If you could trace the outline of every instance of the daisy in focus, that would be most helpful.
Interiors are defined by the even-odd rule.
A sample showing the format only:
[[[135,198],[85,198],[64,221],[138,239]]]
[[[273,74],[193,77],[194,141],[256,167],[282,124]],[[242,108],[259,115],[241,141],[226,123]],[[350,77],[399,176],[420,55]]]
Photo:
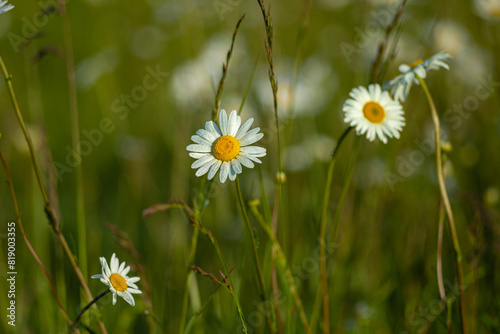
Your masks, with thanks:
[[[367,140],[373,141],[377,136],[383,143],[387,143],[387,137],[394,138],[400,138],[399,134],[405,124],[404,112],[402,106],[397,100],[393,100],[387,91],[383,91],[379,84],[371,84],[366,88],[362,86],[353,89],[350,93],[351,99],[346,100],[343,105],[343,109],[345,116],[343,121],[355,127],[358,135],[366,134]]]
[[[115,305],[117,300],[117,296],[121,297],[132,306],[135,306],[135,301],[132,294],[142,294],[135,283],[141,279],[138,277],[128,277],[127,275],[130,270],[130,266],[125,267],[126,263],[124,262],[120,263],[114,252],[110,261],[110,267],[104,257],[100,257],[100,261],[102,268],[102,274],[93,275],[92,278],[102,280],[100,281],[110,287],[109,289],[113,294],[113,305]]]
[[[7,1],[0,1],[0,14],[1,14],[10,10],[14,8],[15,7],[11,4],[8,4]]]
[[[208,180],[212,179],[220,168],[220,182],[224,183],[228,177],[232,181],[236,179],[236,176],[242,172],[242,165],[248,168],[254,168],[254,162],[261,163],[260,157],[266,156],[266,149],[258,146],[249,146],[262,138],[263,134],[259,132],[260,128],[256,128],[249,130],[253,122],[253,118],[249,119],[241,126],[242,119],[234,109],[228,117],[225,110],[223,108],[219,114],[219,122],[220,130],[215,122],[211,121],[205,123],[205,129],[199,129],[191,138],[196,144],[188,145],[186,149],[189,153],[190,157],[197,159],[191,166],[194,169],[198,169],[195,174],[198,178],[208,172]]]
[[[428,72],[435,71],[441,67],[449,70],[449,65],[445,62],[451,59],[451,55],[446,52],[439,52],[425,61],[421,60],[416,61],[410,65],[404,64],[400,65],[398,69],[402,73],[384,85],[384,89],[390,89],[392,94],[396,100],[405,101],[409,93],[411,87],[413,83],[419,84],[417,76],[425,80]]]

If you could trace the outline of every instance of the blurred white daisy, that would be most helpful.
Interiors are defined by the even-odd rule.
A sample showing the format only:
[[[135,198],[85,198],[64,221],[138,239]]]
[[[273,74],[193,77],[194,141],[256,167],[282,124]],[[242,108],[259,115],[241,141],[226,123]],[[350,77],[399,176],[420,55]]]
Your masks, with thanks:
[[[353,98],[345,101],[343,106],[343,110],[345,114],[344,122],[348,123],[355,128],[358,135],[366,134],[367,140],[373,141],[377,136],[383,143],[387,143],[387,137],[391,137],[399,138],[399,133],[405,124],[404,112],[402,106],[397,100],[393,100],[387,91],[383,91],[378,84],[371,84],[366,88],[361,86],[352,90],[349,95]]]
[[[474,8],[477,14],[484,19],[492,21],[496,21],[500,20],[500,0],[474,0]]]
[[[254,168],[253,162],[262,163],[258,158],[266,155],[266,149],[258,146],[249,146],[262,138],[263,134],[259,132],[260,128],[255,128],[249,131],[250,127],[253,122],[253,118],[249,119],[241,126],[241,118],[234,109],[227,118],[226,110],[222,109],[219,114],[219,122],[220,130],[216,123],[212,121],[206,122],[205,129],[199,129],[191,138],[196,144],[188,145],[186,149],[192,153],[188,154],[193,158],[198,159],[190,166],[194,169],[198,169],[195,175],[199,177],[208,172],[208,179],[212,179],[220,168],[220,182],[224,183],[229,175],[229,180],[235,180],[237,174],[242,173],[242,165],[248,168]]]
[[[141,279],[138,277],[133,277],[129,278],[127,275],[130,270],[130,266],[125,267],[127,263],[123,262],[120,264],[118,259],[113,252],[110,262],[110,267],[104,257],[100,257],[100,261],[102,268],[102,274],[93,275],[92,278],[102,280],[100,281],[110,287],[110,290],[113,294],[113,305],[115,305],[117,300],[117,296],[121,297],[132,306],[136,305],[132,294],[142,294],[135,283]]]
[[[441,67],[449,70],[449,65],[445,62],[452,58],[447,52],[441,52],[424,61],[419,59],[410,65],[403,64],[399,66],[399,71],[402,73],[384,85],[384,89],[391,89],[391,92],[395,99],[404,102],[408,95],[411,87],[413,83],[419,84],[417,76],[425,80],[428,72],[437,70]]]
[[[0,14],[1,14],[10,10],[14,8],[15,7],[11,4],[8,4],[7,1],[0,1]]]

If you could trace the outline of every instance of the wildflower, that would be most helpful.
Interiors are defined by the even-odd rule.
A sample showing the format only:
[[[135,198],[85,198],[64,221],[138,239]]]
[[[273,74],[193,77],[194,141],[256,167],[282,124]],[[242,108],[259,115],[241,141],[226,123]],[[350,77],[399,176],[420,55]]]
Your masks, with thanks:
[[[127,275],[130,270],[130,266],[125,267],[126,263],[124,261],[120,264],[118,259],[113,252],[110,262],[110,266],[109,267],[104,257],[100,257],[100,261],[102,268],[102,274],[93,275],[92,278],[96,279],[100,279],[102,283],[108,285],[110,290],[113,294],[113,305],[115,305],[117,300],[117,296],[121,297],[132,306],[136,305],[132,294],[142,294],[135,283],[141,279],[138,277],[129,278]]]
[[[7,1],[0,1],[0,14],[4,13],[14,8],[15,7],[11,4],[8,4]]]
[[[231,111],[228,119],[225,109],[222,109],[219,114],[219,124],[221,130],[213,121],[205,122],[205,129],[199,129],[191,138],[196,144],[188,145],[186,149],[192,153],[188,154],[193,158],[198,159],[190,166],[194,169],[198,169],[195,175],[199,177],[208,172],[208,179],[212,179],[220,168],[220,182],[224,183],[229,175],[229,180],[235,180],[237,174],[242,173],[242,165],[248,168],[254,168],[253,162],[262,163],[258,158],[266,155],[266,149],[258,146],[249,146],[262,138],[263,134],[259,132],[260,128],[255,128],[249,131],[250,127],[253,122],[253,118],[249,119],[241,126],[241,118],[237,114],[236,110]]]
[[[351,99],[344,101],[343,109],[345,116],[344,121],[354,127],[358,135],[366,134],[367,140],[373,141],[377,136],[382,142],[387,143],[387,137],[391,137],[399,138],[399,133],[405,124],[404,113],[401,105],[397,100],[393,100],[387,91],[382,91],[381,87],[377,84],[371,84],[366,88],[361,86],[353,89],[350,93]]]
[[[399,66],[399,70],[402,74],[399,75],[384,86],[384,89],[391,89],[391,92],[395,99],[404,102],[408,95],[411,87],[413,83],[419,84],[417,76],[425,80],[428,72],[437,70],[441,67],[449,70],[449,65],[444,62],[452,58],[447,52],[441,52],[424,61],[420,60],[416,61],[410,65],[403,64]]]

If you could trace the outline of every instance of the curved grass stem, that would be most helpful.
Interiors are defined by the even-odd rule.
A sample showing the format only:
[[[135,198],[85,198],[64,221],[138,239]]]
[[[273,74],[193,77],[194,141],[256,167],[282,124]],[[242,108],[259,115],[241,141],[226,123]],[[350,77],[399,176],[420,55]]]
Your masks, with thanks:
[[[252,205],[251,208],[252,212],[263,229],[273,244],[273,247],[275,247],[277,256],[277,260],[285,274],[288,285],[294,299],[300,319],[304,328],[306,334],[310,334],[312,333],[310,329],[301,299],[298,293],[294,278],[292,272],[288,263],[284,252],[272,230],[269,223],[266,223],[262,216],[255,205]]]
[[[347,134],[351,131],[352,127],[348,127],[342,134],[332,154],[328,169],[322,210],[320,226],[320,263],[322,283],[323,303],[323,323],[324,333],[330,333],[329,321],[330,319],[329,310],[328,283],[327,282],[326,255],[326,238],[327,216],[328,206],[330,197],[333,174],[337,153]]]
[[[265,286],[261,267],[258,255],[254,232],[249,219],[246,208],[243,198],[240,185],[239,176],[236,179],[236,188],[240,206],[244,220],[250,236],[252,247],[254,261],[258,276],[259,284],[261,292],[260,295],[263,302],[265,302],[267,295]],[[267,309],[266,315],[268,323],[272,332],[275,332],[270,318],[270,314],[271,310]]]
[[[450,203],[445,184],[443,173],[443,167],[441,151],[440,132],[440,123],[436,108],[431,95],[424,80],[418,76],[416,76],[422,87],[430,107],[434,125],[435,135],[436,157],[436,167],[439,185],[441,196],[448,218],[449,225],[452,237],[452,241],[455,253],[458,278],[458,286],[460,295],[459,302],[460,316],[462,333],[467,334],[465,307],[464,289],[463,276],[462,255],[460,247],[454,218]]]
[[[0,158],[4,167],[7,177],[10,188],[17,220],[19,228],[28,248],[49,282],[50,286],[58,304],[59,308],[63,314],[64,317],[70,326],[72,322],[68,315],[66,310],[63,305],[58,294],[54,284],[47,270],[38,256],[31,244],[25,232],[20,213],[17,201],[17,198],[14,189],[12,180],[5,160],[1,151],[0,152]]]

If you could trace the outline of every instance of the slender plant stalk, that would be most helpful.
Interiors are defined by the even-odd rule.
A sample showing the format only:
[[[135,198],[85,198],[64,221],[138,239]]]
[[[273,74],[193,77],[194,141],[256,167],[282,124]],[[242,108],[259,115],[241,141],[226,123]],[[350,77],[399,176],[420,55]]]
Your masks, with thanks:
[[[280,308],[279,297],[279,291],[278,283],[276,267],[276,248],[273,244],[272,249],[271,265],[272,271],[271,275],[273,292],[274,304],[276,307],[276,315],[279,334],[283,333],[281,314]],[[276,235],[277,233],[277,223],[279,206],[278,203],[280,203],[280,187],[277,180],[276,187],[273,211],[271,221],[271,226],[273,234]]]
[[[65,55],[65,59],[68,83],[71,118],[71,123],[72,145],[81,160],[81,151],[79,129],[79,118],[75,72],[72,37],[70,21],[67,13],[65,0],[58,0],[59,10],[62,20],[64,37]],[[78,262],[83,275],[87,278],[87,247],[85,218],[84,195],[84,187],[81,163],[75,166],[76,190],[76,219],[78,235]]]
[[[0,57],[0,63],[7,85],[13,106],[17,117],[21,127],[29,149],[30,153],[31,160],[34,168],[35,175],[41,191],[44,201],[45,211],[52,226],[55,231],[59,228],[54,214],[52,209],[50,205],[50,201],[42,179],[39,164],[35,152],[34,146],[20,110],[19,105],[17,101],[12,82],[12,77],[9,73],[1,56]]]
[[[97,296],[87,305],[82,309],[73,323],[69,330],[69,333],[72,333],[75,329],[84,313],[93,305],[100,299],[106,295],[108,293],[112,291],[109,289],[106,290]]]
[[[229,287],[228,288],[231,294],[236,305],[242,326],[243,333],[248,333],[247,327],[244,319],[244,315],[240,304],[238,296],[234,289],[234,285],[231,278],[230,273],[228,269],[222,253],[217,241],[210,230],[205,229],[201,224],[200,220],[198,225],[203,233],[208,236],[214,247],[221,263],[223,267],[224,272],[229,283]]]
[[[312,333],[309,327],[307,319],[300,296],[299,296],[292,273],[283,250],[272,230],[269,223],[266,223],[262,216],[258,210],[256,205],[252,205],[251,208],[252,212],[263,229],[273,244],[277,251],[278,262],[282,267],[288,284],[296,305],[299,316],[305,331],[308,334]]]
[[[184,288],[184,293],[183,297],[182,308],[178,333],[183,334],[185,327],[187,314],[188,302],[190,287],[190,277],[195,274],[191,270],[187,276]],[[194,231],[191,240],[191,246],[188,261],[188,263],[194,263],[194,262],[199,234],[199,229],[194,229]]]
[[[1,150],[0,151],[0,157],[5,170],[10,188],[14,206],[15,211],[17,219],[18,225],[24,240],[26,243],[29,250],[40,267],[49,282],[50,286],[58,304],[59,308],[63,314],[69,325],[72,325],[72,322],[67,313],[61,301],[54,284],[49,274],[36,252],[33,248],[25,232],[22,221],[13,184],[7,165]]]
[[[320,262],[322,283],[323,303],[323,323],[324,333],[330,333],[329,321],[330,319],[329,310],[328,283],[327,282],[326,257],[326,236],[327,218],[327,214],[333,176],[333,172],[335,164],[337,153],[347,134],[351,131],[352,127],[348,127],[342,134],[332,154],[328,169],[322,210],[320,226]]]
[[[206,178],[202,178],[201,187],[202,191],[200,191],[197,199],[195,204],[195,208],[194,212],[196,219],[201,219],[202,214],[205,207],[204,204],[214,184],[213,180],[210,180],[209,186],[205,188]],[[185,330],[185,326],[187,317],[187,312],[189,295],[190,287],[190,277],[195,274],[191,270],[187,275],[185,284],[184,291],[180,321],[178,333],[183,334]],[[197,244],[199,236],[199,229],[195,227],[191,240],[191,246],[188,259],[188,265],[194,263],[197,248]]]
[[[437,255],[436,261],[437,277],[438,286],[441,299],[444,302],[446,302],[446,295],[444,285],[442,270],[442,250],[443,236],[443,232],[445,213],[444,207],[442,201],[441,201],[440,205],[440,209],[438,231]]]
[[[40,171],[33,144],[21,113],[19,107],[12,85],[12,77],[8,72],[2,58],[0,56],[0,64],[8,85],[10,95],[18,119],[29,147],[30,155],[35,173],[45,204],[45,212],[53,230],[60,242],[72,266],[75,273],[89,300],[93,299],[84,277],[81,272],[67,243],[64,236],[61,231],[56,217],[50,204],[50,202]],[[98,322],[102,333],[107,333],[103,323],[99,320]]]
[[[234,31],[232,39],[231,46],[227,54],[226,61],[223,65],[223,71],[221,80],[220,80],[218,88],[215,99],[215,104],[212,110],[212,120],[216,120],[220,107],[220,103],[221,97],[225,82],[225,79],[227,74],[227,70],[232,54],[237,33],[242,22],[245,17],[245,13],[239,20]]]
[[[444,208],[443,201],[441,198],[440,205],[439,221],[438,230],[437,260],[436,262],[437,272],[437,278],[439,291],[441,299],[447,307],[451,306],[448,302],[446,298],[446,294],[444,284],[442,269],[442,249],[443,237],[444,221],[446,214]],[[447,317],[446,325],[447,325],[448,334],[453,334],[452,323],[452,308],[446,311]],[[443,177],[445,180],[444,167],[442,171]]]
[[[236,188],[240,206],[244,220],[250,236],[252,247],[254,261],[257,272],[261,293],[260,293],[262,301],[266,301],[267,295],[264,281],[261,267],[258,255],[257,248],[255,240],[255,235],[248,216],[244,200],[243,199],[239,177],[236,177]],[[270,314],[271,310],[267,310],[266,314],[267,320],[271,330],[273,330],[272,321],[271,323]]]
[[[424,80],[418,76],[417,77],[423,89],[431,110],[435,133],[436,157],[436,167],[441,197],[448,217],[449,227],[451,232],[454,249],[456,257],[456,262],[460,297],[459,305],[462,334],[466,334],[467,332],[465,309],[464,287],[463,278],[462,255],[460,247],[454,218],[447,192],[442,171],[443,167],[441,153],[440,130],[440,123],[436,108],[431,95]]]

